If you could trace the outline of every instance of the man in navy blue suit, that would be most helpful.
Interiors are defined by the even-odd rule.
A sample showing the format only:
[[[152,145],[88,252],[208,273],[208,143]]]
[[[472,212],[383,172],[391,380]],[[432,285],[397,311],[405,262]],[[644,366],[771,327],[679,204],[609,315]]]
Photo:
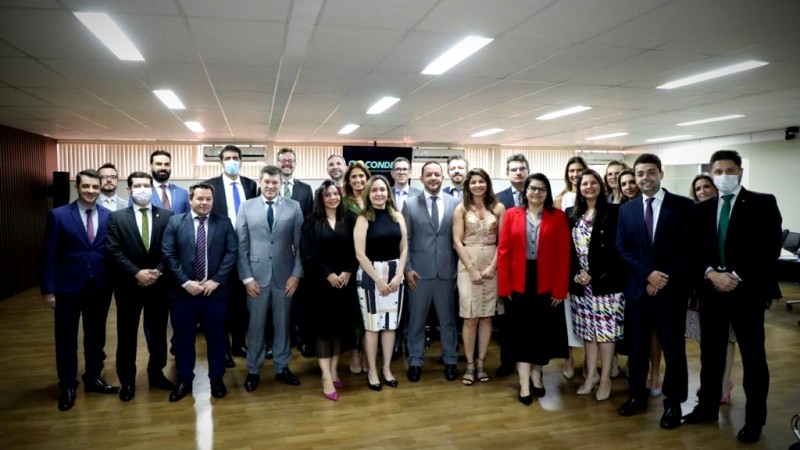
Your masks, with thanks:
[[[778,288],[774,268],[781,249],[781,216],[774,195],[751,192],[740,185],[743,173],[741,156],[734,150],[720,150],[711,155],[711,172],[720,196],[698,204],[698,222],[701,239],[698,272],[705,279],[699,294],[701,341],[701,391],[697,407],[683,419],[688,423],[717,422],[722,388],[720,381],[723,375],[729,330],[732,325],[741,353],[744,372],[744,389],[747,400],[745,410],[745,424],[736,437],[743,443],[752,443],[760,439],[761,430],[766,421],[769,374],[765,351],[764,306]]]
[[[184,189],[174,184],[169,182],[171,174],[171,154],[165,150],[157,150],[151,153],[150,158],[151,171],[154,181],[153,185],[152,204],[156,207],[170,210],[177,214],[188,212],[190,210],[188,192]]]
[[[629,399],[618,410],[620,415],[629,416],[646,409],[649,390],[645,387],[653,329],[658,333],[666,361],[666,369],[663,386],[664,408],[660,426],[665,429],[673,429],[681,424],[681,405],[687,398],[688,375],[684,337],[687,300],[690,292],[693,243],[691,238],[694,213],[694,203],[687,198],[672,194],[660,187],[663,174],[660,158],[652,154],[642,154],[635,160],[634,169],[636,182],[642,193],[642,198],[627,203],[620,208],[618,231],[616,240],[620,255],[627,264],[627,276],[624,290],[626,315],[625,337],[630,346],[629,361]]]
[[[44,243],[44,267],[41,291],[45,305],[55,310],[55,337],[57,370],[61,394],[58,401],[58,408],[62,411],[72,409],[76,396],[78,363],[77,346],[79,321],[83,316],[85,369],[83,377],[85,392],[113,394],[118,392],[118,388],[108,384],[102,377],[105,356],[104,349],[107,317],[111,300],[111,288],[105,266],[106,229],[111,213],[96,203],[100,192],[100,176],[95,170],[83,170],[76,175],[76,188],[79,198],[74,202],[51,210],[48,215]]]
[[[225,330],[226,302],[229,295],[230,274],[237,261],[238,245],[236,234],[230,220],[226,217],[211,213],[214,195],[213,188],[207,184],[200,183],[191,187],[189,197],[192,211],[172,216],[164,232],[162,250],[167,269],[172,274],[171,314],[176,340],[176,366],[179,384],[169,395],[170,402],[179,401],[192,391],[196,356],[195,347],[196,329],[198,322],[203,321],[207,345],[208,369],[212,395],[217,398],[224,397],[228,393],[222,378],[225,372],[226,334]]]

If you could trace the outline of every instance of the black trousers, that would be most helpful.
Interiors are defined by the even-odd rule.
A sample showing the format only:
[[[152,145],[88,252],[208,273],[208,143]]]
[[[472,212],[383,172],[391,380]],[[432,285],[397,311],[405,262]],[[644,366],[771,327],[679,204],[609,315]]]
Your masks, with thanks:
[[[111,300],[111,292],[98,288],[97,284],[90,280],[86,288],[80,292],[74,293],[56,293],[55,322],[55,340],[57,372],[61,388],[71,388],[77,386],[78,356],[78,329],[81,317],[83,317],[85,370],[84,379],[91,380],[102,376],[104,362],[106,357],[104,350],[106,335],[106,322]]]
[[[230,287],[230,294],[227,300],[227,319],[226,328],[230,338],[228,350],[235,348],[243,348],[246,344],[246,336],[249,324],[249,313],[247,307],[245,286],[239,279],[238,271],[234,268],[231,274],[228,284]]]
[[[167,328],[170,305],[168,290],[160,282],[155,286],[144,288],[127,286],[126,288],[115,291],[115,296],[117,308],[117,326],[118,344],[116,356],[117,362],[117,374],[122,384],[135,384],[136,374],[136,361],[138,333],[140,318],[144,310],[144,319],[148,324],[149,339],[147,341],[149,356],[147,371],[150,377],[161,375],[167,362]]]
[[[660,339],[666,365],[663,385],[664,407],[676,407],[687,400],[688,382],[688,373],[684,339],[688,291],[686,296],[663,291],[654,297],[646,295],[640,298],[626,299],[626,321],[625,338],[629,346],[629,392],[632,397],[645,398],[649,395],[649,390],[646,386],[646,381],[649,370],[649,360],[652,334],[655,329]]]
[[[724,372],[729,330],[729,326],[733,327],[741,354],[744,378],[743,385],[746,397],[745,420],[747,424],[761,426],[765,425],[767,412],[767,398],[769,387],[769,372],[766,357],[764,323],[764,299],[741,292],[734,291],[729,293],[714,292],[703,296],[700,301],[701,349],[701,404],[712,410],[717,410],[722,392],[721,380]]]

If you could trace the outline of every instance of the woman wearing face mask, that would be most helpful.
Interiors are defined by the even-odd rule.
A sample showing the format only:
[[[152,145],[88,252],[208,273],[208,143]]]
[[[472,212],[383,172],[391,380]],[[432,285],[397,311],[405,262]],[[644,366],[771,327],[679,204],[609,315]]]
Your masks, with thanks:
[[[722,396],[720,400],[720,404],[730,404],[731,392],[733,388],[733,383],[731,379],[732,366],[735,355],[735,349],[736,337],[731,326],[729,331],[728,342],[725,365],[722,381]],[[718,196],[718,190],[714,183],[714,180],[710,174],[701,173],[696,176],[692,182],[690,192],[690,196],[696,203],[700,203]],[[697,293],[690,299],[687,314],[685,336],[690,339],[699,343],[701,342],[700,323]]]

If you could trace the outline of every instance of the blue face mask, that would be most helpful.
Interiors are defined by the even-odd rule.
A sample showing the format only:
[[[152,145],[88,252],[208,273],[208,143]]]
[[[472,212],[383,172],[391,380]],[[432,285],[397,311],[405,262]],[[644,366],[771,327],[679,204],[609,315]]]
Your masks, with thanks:
[[[224,161],[224,171],[228,174],[232,176],[235,176],[239,174],[240,164],[238,161],[232,160],[226,160],[228,161]]]

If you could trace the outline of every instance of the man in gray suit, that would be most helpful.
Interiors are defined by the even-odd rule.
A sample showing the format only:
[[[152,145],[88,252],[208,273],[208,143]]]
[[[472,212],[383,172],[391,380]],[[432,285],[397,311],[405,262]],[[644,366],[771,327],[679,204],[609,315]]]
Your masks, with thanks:
[[[405,279],[410,290],[408,333],[408,381],[416,382],[420,380],[424,353],[425,339],[424,329],[432,301],[439,318],[443,360],[445,365],[445,377],[450,382],[458,377],[457,365],[457,336],[454,300],[457,257],[453,247],[452,220],[458,201],[452,195],[444,195],[441,189],[443,174],[441,165],[436,162],[427,162],[422,169],[421,180],[425,188],[423,193],[409,199],[404,205],[403,214],[405,218],[408,238],[408,260],[405,271]]]
[[[98,169],[98,174],[100,175],[101,187],[100,195],[96,203],[113,212],[119,210],[125,209],[128,205],[128,200],[117,195],[118,175],[118,171],[113,163],[107,162]]]
[[[258,387],[266,350],[264,335],[267,313],[271,308],[274,328],[273,353],[276,379],[291,385],[299,385],[300,381],[288,368],[291,357],[291,348],[289,336],[289,322],[293,296],[303,272],[299,249],[301,230],[303,219],[299,203],[291,199],[278,196],[281,185],[281,170],[275,166],[269,165],[261,169],[260,178],[261,196],[246,201],[240,209],[237,219],[237,231],[239,239],[238,272],[247,292],[247,302],[250,315],[247,358],[248,373],[245,383],[245,390],[252,391]]]
[[[421,191],[411,186],[409,182],[411,171],[410,161],[404,157],[399,157],[394,160],[391,175],[394,181],[393,191],[398,211],[402,212],[405,201],[409,198],[413,196],[421,193]]]

